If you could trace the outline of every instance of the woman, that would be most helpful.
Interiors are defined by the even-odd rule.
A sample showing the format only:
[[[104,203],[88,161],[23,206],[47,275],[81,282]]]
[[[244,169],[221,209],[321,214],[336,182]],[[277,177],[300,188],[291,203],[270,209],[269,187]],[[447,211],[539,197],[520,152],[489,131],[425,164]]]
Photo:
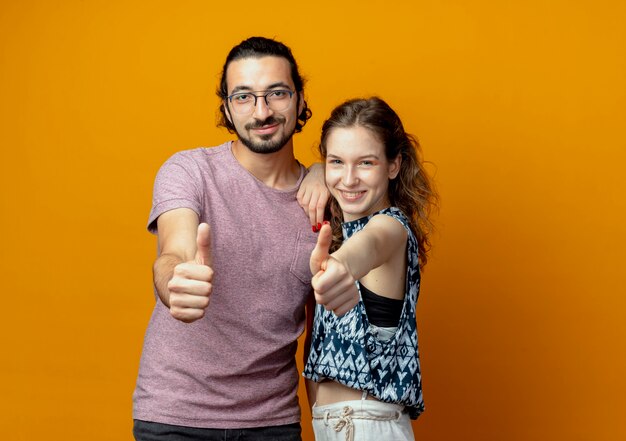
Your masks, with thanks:
[[[414,440],[410,419],[415,419],[423,410],[415,315],[420,282],[420,268],[425,265],[431,227],[429,215],[437,199],[419,156],[419,145],[413,137],[405,132],[398,115],[381,98],[349,100],[336,108],[323,126],[320,151],[325,163],[326,184],[333,198],[331,202],[331,221],[324,224],[310,262],[317,305],[311,332],[311,345],[304,372],[307,382],[316,440]]]

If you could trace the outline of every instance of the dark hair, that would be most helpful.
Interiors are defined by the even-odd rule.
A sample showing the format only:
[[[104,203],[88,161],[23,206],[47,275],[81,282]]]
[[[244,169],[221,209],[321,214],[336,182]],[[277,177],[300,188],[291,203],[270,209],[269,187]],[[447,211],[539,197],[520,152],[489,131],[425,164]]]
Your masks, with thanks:
[[[225,127],[230,133],[235,133],[235,128],[231,122],[226,117],[224,106],[224,102],[227,98],[228,94],[226,79],[226,75],[228,67],[232,61],[247,58],[258,58],[266,56],[273,56],[285,58],[290,63],[292,80],[296,89],[298,100],[303,92],[305,79],[299,73],[297,64],[290,49],[282,43],[275,40],[262,37],[250,37],[231,49],[224,64],[221,74],[221,78],[217,94],[221,100],[217,125]],[[310,117],[311,119],[312,113],[307,104],[306,100],[304,100],[304,108],[297,118],[295,130],[296,133],[300,132]]]
[[[430,248],[429,235],[433,228],[430,218],[433,209],[437,207],[438,198],[430,178],[424,170],[420,147],[416,138],[406,132],[398,115],[385,101],[377,97],[365,99],[355,99],[349,100],[335,108],[323,125],[320,146],[320,154],[325,160],[327,152],[326,143],[331,131],[336,128],[348,128],[358,126],[371,130],[384,145],[386,158],[391,161],[401,155],[400,171],[396,177],[389,182],[388,195],[391,205],[399,208],[409,219],[410,227],[418,242],[420,266],[423,267],[427,261],[427,255]],[[341,223],[343,219],[343,214],[336,200],[332,197],[329,209],[333,236],[332,250],[336,250],[342,243]]]

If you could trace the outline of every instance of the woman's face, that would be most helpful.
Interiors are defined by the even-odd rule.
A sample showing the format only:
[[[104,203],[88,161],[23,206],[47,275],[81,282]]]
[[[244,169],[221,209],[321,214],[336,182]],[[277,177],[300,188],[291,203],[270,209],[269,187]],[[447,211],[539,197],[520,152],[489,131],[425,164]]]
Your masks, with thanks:
[[[384,145],[372,131],[359,125],[347,128],[332,128],[326,140],[326,160],[325,169],[326,183],[331,193],[338,202],[343,212],[345,222],[355,220],[373,213],[390,206],[388,195],[389,180],[396,177],[400,168],[400,156],[391,162],[386,159]]]

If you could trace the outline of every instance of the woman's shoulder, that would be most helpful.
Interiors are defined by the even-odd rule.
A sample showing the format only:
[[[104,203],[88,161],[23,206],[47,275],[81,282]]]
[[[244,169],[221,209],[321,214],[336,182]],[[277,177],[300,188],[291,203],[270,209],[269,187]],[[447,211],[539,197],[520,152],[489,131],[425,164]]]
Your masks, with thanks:
[[[405,217],[397,215],[397,213],[385,209],[371,216],[365,228],[367,230],[380,237],[384,241],[393,246],[397,246],[406,241],[410,230],[407,228],[408,224],[404,221]]]
[[[397,207],[388,207],[373,214],[370,219],[368,223],[371,223],[373,220],[375,223],[382,222],[391,222],[390,225],[395,221],[401,225],[406,229],[410,229],[409,221],[405,214]]]

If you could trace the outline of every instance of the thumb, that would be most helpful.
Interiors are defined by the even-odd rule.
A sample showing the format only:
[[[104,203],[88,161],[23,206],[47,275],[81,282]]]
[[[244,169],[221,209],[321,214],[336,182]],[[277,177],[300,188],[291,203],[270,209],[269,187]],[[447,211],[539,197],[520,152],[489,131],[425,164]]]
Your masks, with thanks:
[[[310,257],[310,269],[312,274],[315,274],[326,269],[326,263],[329,257],[329,249],[332,242],[332,230],[329,223],[325,222],[319,232],[317,243]]]
[[[195,257],[195,261],[199,264],[209,266],[213,265],[212,264],[211,241],[210,236],[210,226],[206,223],[201,223],[198,227],[196,242],[197,245],[197,249]]]

